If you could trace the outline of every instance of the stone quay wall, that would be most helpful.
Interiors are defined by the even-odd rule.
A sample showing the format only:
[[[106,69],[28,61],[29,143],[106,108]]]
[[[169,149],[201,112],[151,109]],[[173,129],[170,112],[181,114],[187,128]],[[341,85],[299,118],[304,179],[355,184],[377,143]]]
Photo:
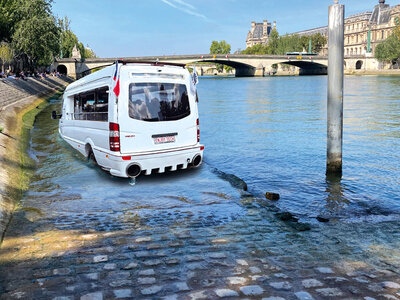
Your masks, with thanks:
[[[25,151],[21,135],[24,124],[22,118],[26,113],[36,108],[48,97],[58,91],[62,91],[73,80],[67,77],[51,77],[43,79],[32,78],[30,77],[25,80],[8,78],[0,80],[0,124],[1,128],[0,137],[0,236],[0,243],[9,220],[17,202],[24,192],[21,175],[24,168],[26,168],[22,160],[22,151]]]

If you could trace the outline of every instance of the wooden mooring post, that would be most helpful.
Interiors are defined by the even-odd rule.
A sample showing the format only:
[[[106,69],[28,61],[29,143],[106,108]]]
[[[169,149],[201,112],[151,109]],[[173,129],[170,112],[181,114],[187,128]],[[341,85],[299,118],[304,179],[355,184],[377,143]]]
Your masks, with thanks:
[[[329,41],[328,58],[328,88],[327,111],[327,164],[326,175],[342,175],[342,157],[343,135],[343,97],[344,75],[344,13],[345,9],[343,4],[338,4],[338,0],[334,0],[336,4],[329,6],[329,14],[328,37]]]

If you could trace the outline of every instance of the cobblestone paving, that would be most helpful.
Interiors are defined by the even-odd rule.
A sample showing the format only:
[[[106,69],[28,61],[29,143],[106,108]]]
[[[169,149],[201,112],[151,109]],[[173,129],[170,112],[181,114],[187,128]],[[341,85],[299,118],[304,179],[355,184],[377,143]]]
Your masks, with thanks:
[[[249,196],[231,195],[246,210],[246,214],[235,219],[216,222],[212,217],[201,219],[195,218],[188,212],[179,220],[173,210],[163,215],[139,219],[133,216],[122,225],[115,224],[117,229],[105,230],[103,222],[99,222],[99,216],[83,213],[58,215],[50,217],[31,217],[36,213],[33,209],[18,212],[14,218],[0,251],[0,299],[190,299],[301,299],[400,299],[400,281],[397,269],[372,266],[365,261],[348,258],[355,250],[345,243],[337,248],[338,241],[325,239],[316,225],[307,232],[300,232],[275,217],[271,210],[261,207],[256,199]],[[233,201],[229,195],[206,194],[217,201]],[[394,256],[380,254],[382,259],[390,260]]]

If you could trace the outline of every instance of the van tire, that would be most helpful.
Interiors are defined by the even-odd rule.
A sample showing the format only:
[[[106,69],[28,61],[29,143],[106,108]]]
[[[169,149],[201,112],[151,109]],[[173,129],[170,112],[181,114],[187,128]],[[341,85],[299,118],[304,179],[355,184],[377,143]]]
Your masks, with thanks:
[[[90,161],[92,162],[96,165],[97,165],[97,161],[95,157],[94,153],[90,145],[88,144],[86,145],[87,153],[87,158],[90,163]]]
[[[94,151],[90,151],[88,156],[88,160],[92,162],[96,165],[97,165],[97,161],[93,152]]]

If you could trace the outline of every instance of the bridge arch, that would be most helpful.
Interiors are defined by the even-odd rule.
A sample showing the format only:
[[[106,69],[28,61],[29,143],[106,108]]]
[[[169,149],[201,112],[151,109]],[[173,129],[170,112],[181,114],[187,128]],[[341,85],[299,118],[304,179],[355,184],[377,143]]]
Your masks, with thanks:
[[[68,71],[67,66],[66,66],[62,64],[60,64],[59,66],[58,64],[56,71],[57,69],[57,72],[63,75],[67,75],[68,73]]]
[[[205,62],[224,65],[234,68],[236,71],[235,76],[237,77],[241,77],[254,76],[254,75],[256,71],[256,67],[253,66],[248,64],[236,61],[233,61],[228,59],[224,60],[220,59],[202,59],[200,60],[191,62],[190,64],[200,63],[201,62]]]
[[[280,64],[284,64],[294,66],[299,68],[300,70],[299,74],[302,75],[327,75],[327,66],[322,64],[311,61],[299,60],[288,60],[286,61],[282,61],[278,63]]]

